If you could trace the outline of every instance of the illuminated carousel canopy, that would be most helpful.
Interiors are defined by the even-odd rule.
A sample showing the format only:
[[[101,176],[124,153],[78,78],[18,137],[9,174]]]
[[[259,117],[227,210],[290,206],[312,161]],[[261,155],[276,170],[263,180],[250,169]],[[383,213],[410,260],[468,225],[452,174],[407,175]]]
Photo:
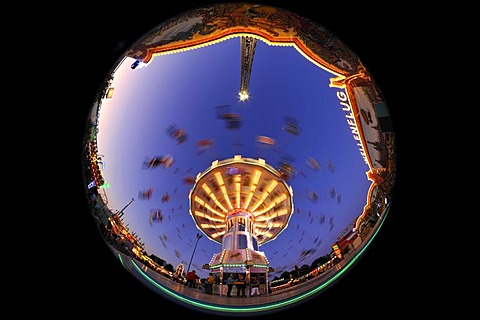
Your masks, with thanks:
[[[233,158],[213,162],[211,166],[205,172],[198,174],[195,184],[190,193],[190,213],[198,227],[212,240],[221,243],[223,236],[226,232],[227,217],[239,210],[248,212],[254,222],[255,228],[252,233],[257,239],[259,245],[266,243],[276,238],[280,232],[286,228],[293,212],[293,191],[281,177],[280,173],[262,159],[243,158],[238,155]]]

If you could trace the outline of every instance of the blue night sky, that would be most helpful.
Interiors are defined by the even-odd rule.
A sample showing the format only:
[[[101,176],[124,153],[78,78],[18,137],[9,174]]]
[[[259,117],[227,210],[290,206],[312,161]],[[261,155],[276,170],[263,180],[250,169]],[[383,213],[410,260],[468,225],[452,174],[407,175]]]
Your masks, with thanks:
[[[146,252],[157,256],[176,266],[180,263],[188,266],[199,230],[189,212],[189,192],[192,186],[184,182],[184,178],[195,176],[209,167],[214,160],[221,160],[239,155],[256,159],[261,158],[275,168],[283,159],[288,161],[295,167],[295,175],[287,182],[293,189],[294,212],[287,228],[274,240],[260,247],[265,253],[275,271],[272,276],[305,264],[310,265],[316,258],[329,253],[338,235],[362,213],[367,201],[367,193],[371,183],[365,174],[369,169],[362,156],[348,124],[336,93],[343,90],[329,87],[330,79],[335,76],[307,60],[293,46],[271,46],[263,41],[257,41],[249,88],[250,100],[241,102],[238,98],[240,83],[240,38],[232,38],[216,44],[185,52],[156,56],[144,68],[131,69],[133,59],[127,58],[119,64],[111,86],[115,90],[112,98],[103,100],[99,115],[98,152],[104,163],[101,173],[110,187],[105,189],[109,208],[120,211],[132,198],[136,199],[124,211],[123,221],[145,244]],[[208,271],[200,269],[222,248],[219,244],[203,236],[199,241],[192,264],[201,277],[205,277]],[[171,167],[144,168],[143,163],[149,157],[171,155],[175,161]],[[238,129],[228,129],[224,120],[217,117],[219,110],[239,114],[243,123]],[[184,129],[188,140],[180,144],[166,132],[171,125]],[[300,133],[295,135],[284,130],[285,117],[291,117],[297,121]],[[275,139],[275,146],[263,146],[255,140],[257,136],[266,136]],[[165,219],[151,223],[150,211],[160,209]],[[212,139],[213,143],[209,148],[200,149],[195,143],[204,139]],[[142,199],[138,193],[151,187],[153,191],[151,199]],[[315,159],[321,167],[317,170],[308,164],[310,158]],[[309,197],[310,191],[318,194],[318,201],[313,201]],[[169,201],[161,202],[164,194],[170,195]],[[334,168],[327,165],[330,160]]]

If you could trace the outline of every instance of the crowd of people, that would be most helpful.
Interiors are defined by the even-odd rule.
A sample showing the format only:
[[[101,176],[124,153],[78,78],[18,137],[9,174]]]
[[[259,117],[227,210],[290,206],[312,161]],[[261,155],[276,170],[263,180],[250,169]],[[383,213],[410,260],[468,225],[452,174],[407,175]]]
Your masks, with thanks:
[[[229,276],[224,279],[223,284],[226,284],[227,288],[227,297],[232,297],[232,292],[235,287],[236,289],[234,294],[238,297],[247,297],[247,293],[249,292],[249,296],[260,296],[260,280],[257,276],[252,276],[248,282],[244,274],[240,273],[236,274],[234,273],[230,273]],[[206,279],[202,279],[197,275],[195,270],[191,270],[186,275],[186,285],[191,288],[196,288],[198,284],[202,286],[205,293],[209,294],[213,294],[214,290],[214,284],[219,284],[219,279],[211,271]]]
[[[227,279],[227,297],[231,297],[231,293],[234,285],[236,286],[236,293],[237,297],[246,297],[245,290],[246,292],[246,281],[243,275],[242,274],[238,274],[236,278],[232,272]]]
[[[244,275],[239,273],[235,276],[232,272],[227,279],[226,283],[227,285],[227,297],[231,297],[234,286],[236,287],[236,297],[246,297],[246,291],[250,289],[250,296],[260,296],[260,281],[256,276],[252,276],[248,284]],[[269,287],[269,283],[267,281],[268,290],[269,294],[271,291]]]

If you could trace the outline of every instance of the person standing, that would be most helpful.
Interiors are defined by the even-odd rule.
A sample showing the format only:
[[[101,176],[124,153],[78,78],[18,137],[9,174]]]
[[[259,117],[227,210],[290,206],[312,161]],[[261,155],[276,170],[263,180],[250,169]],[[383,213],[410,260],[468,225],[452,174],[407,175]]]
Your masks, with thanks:
[[[245,296],[246,283],[245,279],[243,275],[239,273],[238,276],[236,287],[237,289],[237,296],[241,296],[245,297],[246,295]]]
[[[232,291],[235,280],[235,279],[233,275],[234,274],[230,274],[228,278],[227,279],[227,297],[231,297],[231,291]]]
[[[207,281],[207,293],[212,294],[213,294],[213,285],[215,282],[215,275],[214,277],[213,273],[209,273],[209,278],[208,276],[206,283]]]
[[[260,295],[259,288],[259,282],[257,278],[256,277],[252,277],[250,284],[251,288],[251,296]]]
[[[186,283],[188,287],[194,288],[196,283],[196,280],[199,279],[199,276],[197,275],[195,270],[191,270],[193,271],[189,271],[186,276],[187,278],[187,283]]]

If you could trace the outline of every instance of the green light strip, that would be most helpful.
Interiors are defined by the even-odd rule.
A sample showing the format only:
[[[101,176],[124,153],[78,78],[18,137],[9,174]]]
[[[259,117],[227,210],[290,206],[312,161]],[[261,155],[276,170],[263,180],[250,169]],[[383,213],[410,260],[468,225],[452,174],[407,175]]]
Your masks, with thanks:
[[[390,205],[389,205],[378,227],[366,245],[360,250],[358,254],[333,276],[318,286],[304,293],[286,300],[272,303],[261,306],[247,306],[235,307],[223,305],[219,306],[209,304],[196,301],[179,294],[162,285],[143,271],[137,264],[135,260],[130,260],[130,261],[140,275],[149,282],[164,293],[186,304],[196,307],[215,311],[235,313],[250,313],[262,311],[270,311],[275,309],[293,304],[309,297],[319,292],[335,281],[347,271],[360,257],[365,251],[376,236],[381,228],[390,209]],[[125,266],[120,255],[118,255],[123,266]]]

